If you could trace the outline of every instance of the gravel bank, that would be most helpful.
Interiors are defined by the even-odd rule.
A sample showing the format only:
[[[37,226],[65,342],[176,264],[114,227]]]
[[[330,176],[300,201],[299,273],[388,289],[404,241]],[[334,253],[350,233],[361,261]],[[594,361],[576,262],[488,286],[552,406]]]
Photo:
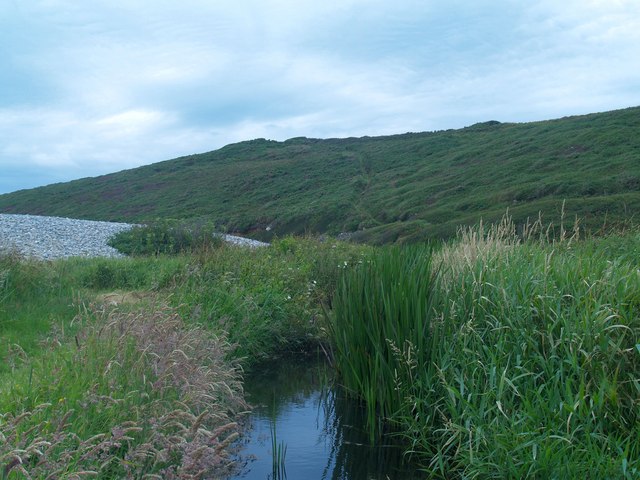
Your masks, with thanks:
[[[119,257],[124,256],[115,249],[107,245],[108,239],[119,232],[130,229],[133,225],[121,223],[82,220],[54,217],[26,215],[0,214],[0,250],[14,250],[25,256],[47,260],[75,256],[98,257]]]
[[[231,244],[244,247],[254,248],[268,246],[271,244],[263,242],[243,237],[225,234],[220,234],[224,241]]]
[[[29,215],[5,214],[0,214],[0,251],[16,251],[24,256],[46,260],[75,256],[96,257],[123,257],[117,250],[107,245],[108,239],[117,233],[133,228],[132,224]],[[250,247],[265,246],[269,244],[245,238],[229,235],[223,235],[224,240],[232,244]]]

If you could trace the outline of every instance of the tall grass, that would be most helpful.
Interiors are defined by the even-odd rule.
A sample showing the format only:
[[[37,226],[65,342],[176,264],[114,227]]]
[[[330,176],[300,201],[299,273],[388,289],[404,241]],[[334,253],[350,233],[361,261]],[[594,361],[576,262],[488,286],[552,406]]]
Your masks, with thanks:
[[[112,291],[152,290],[157,291],[170,288],[183,272],[186,260],[178,258],[102,259],[69,259],[47,262],[26,259],[16,255],[0,255],[0,374],[11,370],[25,359],[38,354],[43,345],[62,334],[74,336],[76,325],[73,321],[83,303],[90,303],[97,292]]]
[[[637,478],[640,474],[640,282],[639,266],[640,236],[637,232],[578,242],[567,233],[547,242],[544,230],[525,241],[507,221],[493,229],[461,231],[459,239],[433,251],[426,247],[376,249],[288,237],[256,252],[225,246],[184,255],[116,260],[69,260],[58,262],[31,262],[11,256],[0,257],[0,435],[0,477],[18,478],[27,471],[34,479],[57,470],[61,476],[85,470],[105,477],[191,474],[183,468],[223,456],[236,429],[232,420],[242,400],[237,371],[228,359],[246,357],[245,366],[286,351],[306,351],[332,337],[330,352],[348,390],[367,403],[370,434],[391,429],[406,438],[408,448],[431,476],[445,478]],[[164,308],[130,313],[82,309],[93,296],[115,291],[152,290]],[[328,332],[322,331],[321,303],[331,312]],[[204,404],[230,407],[205,413]],[[163,309],[173,304],[180,316]]]
[[[640,470],[640,276],[637,259],[614,252],[608,246],[621,243],[615,239],[583,242],[522,242],[513,235],[493,235],[467,235],[436,253],[438,273],[434,282],[434,258],[425,255],[418,267],[410,255],[402,259],[403,252],[383,251],[359,271],[346,276],[338,294],[332,325],[336,358],[344,382],[405,435],[410,451],[421,459],[425,470],[437,478],[639,478]],[[623,250],[638,249],[640,235],[627,235]]]
[[[285,460],[286,462],[287,444],[283,441],[278,441],[277,432],[277,415],[275,405],[275,401],[270,424],[270,429],[272,456],[272,480],[286,480],[287,476],[286,471],[286,467]]]
[[[249,250],[241,247],[228,246],[191,257],[185,274],[172,290],[171,300],[185,319],[206,325],[214,331],[228,332],[230,342],[236,346],[236,356],[245,358],[245,366],[289,353],[303,353],[326,341],[326,335],[320,328],[323,322],[321,304],[331,304],[336,283],[342,269],[358,263],[368,248],[336,242],[320,242],[316,240],[286,238],[275,242],[270,248]]]
[[[238,369],[225,360],[228,345],[201,329],[189,328],[171,311],[161,310],[125,314],[115,311],[87,311],[82,321],[88,322],[72,344],[62,344],[44,353],[34,362],[4,377],[0,397],[0,478],[79,478],[83,476],[110,478],[194,478],[221,475],[234,466],[228,448],[238,435],[238,425],[232,419],[245,409]]]
[[[633,468],[638,472],[640,422],[638,418],[640,352],[635,348],[640,334],[639,311],[640,280],[636,265],[607,258],[605,249],[585,254],[579,248],[581,247],[523,245],[488,262],[477,263],[468,269],[445,291],[448,299],[442,310],[451,332],[438,357],[439,385],[444,395],[439,407],[440,424],[426,425],[409,421],[420,449],[434,456],[429,466],[444,475],[454,467],[471,476],[485,473],[489,469],[503,476],[544,476],[568,478],[597,474],[600,478],[619,476]],[[431,412],[432,406],[418,400],[426,398],[422,389],[417,389],[411,397],[415,402]]]
[[[376,252],[357,267],[345,273],[338,288],[329,324],[330,333],[333,339],[333,360],[345,387],[363,399],[367,407],[370,432],[373,438],[379,427],[377,420],[391,418],[401,407],[403,401],[401,386],[413,383],[413,372],[404,368],[406,360],[430,367],[435,343],[439,341],[434,322],[433,294],[435,277],[431,267],[432,251],[427,247],[393,247]]]
[[[0,256],[0,374],[8,372],[39,349],[41,343],[52,330],[73,332],[71,321],[77,312],[76,304],[83,294],[82,286],[74,284],[72,271],[64,264],[49,265],[42,262],[30,261],[21,258],[16,254]]]
[[[237,358],[242,358],[244,366],[293,350],[303,351],[326,340],[318,322],[320,303],[330,303],[341,266],[355,264],[366,248],[311,240],[284,239],[259,252],[230,247],[203,250],[175,256],[164,255],[121,259],[71,259],[52,262],[33,262],[12,255],[0,258],[0,478],[43,478],[52,473],[61,478],[86,475],[104,478],[195,478],[199,475],[216,476],[231,468],[230,443],[240,431],[235,421],[244,409]],[[103,310],[105,303],[118,305]],[[179,314],[166,308],[172,304]],[[95,300],[96,308],[86,308]]]

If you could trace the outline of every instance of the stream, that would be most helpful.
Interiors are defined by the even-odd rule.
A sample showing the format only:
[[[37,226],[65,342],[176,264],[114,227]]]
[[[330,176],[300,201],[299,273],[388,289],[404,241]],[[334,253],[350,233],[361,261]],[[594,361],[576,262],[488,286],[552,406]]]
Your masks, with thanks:
[[[364,427],[364,413],[358,403],[346,397],[335,382],[332,369],[321,360],[312,361],[293,359],[265,367],[245,379],[245,392],[248,400],[254,408],[249,417],[247,431],[239,451],[242,458],[248,462],[242,473],[232,478],[250,480],[258,479],[283,480],[410,480],[424,478],[416,469],[407,463],[400,447],[387,440],[378,441],[371,445]]]

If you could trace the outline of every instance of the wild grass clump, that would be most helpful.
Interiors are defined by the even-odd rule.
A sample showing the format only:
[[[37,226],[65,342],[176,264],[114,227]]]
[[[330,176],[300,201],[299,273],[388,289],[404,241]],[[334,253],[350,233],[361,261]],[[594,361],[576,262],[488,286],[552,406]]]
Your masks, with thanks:
[[[238,368],[226,360],[228,344],[197,327],[187,327],[175,313],[164,309],[130,314],[101,310],[87,312],[77,321],[89,322],[72,344],[60,344],[2,379],[0,395],[0,446],[0,478],[80,478],[86,476],[105,478],[209,478],[229,471],[233,466],[229,453],[230,444],[237,438],[239,428],[234,418],[245,409]]]
[[[38,351],[42,338],[52,329],[69,329],[71,320],[77,311],[74,305],[82,294],[82,288],[75,286],[73,274],[65,262],[48,263],[22,258],[16,254],[0,255],[0,375],[10,370],[26,356]]]
[[[129,230],[118,233],[109,241],[109,245],[117,249],[122,253],[135,256],[140,255],[158,255],[162,254],[173,255],[200,250],[217,249],[223,245],[223,240],[217,235],[213,224],[201,222],[191,222],[163,219],[159,219],[145,225],[136,226]]]
[[[361,397],[368,409],[368,424],[372,437],[379,430],[376,419],[388,419],[400,409],[403,399],[398,387],[412,380],[402,373],[410,373],[404,367],[404,354],[410,356],[411,360],[427,366],[432,364],[431,356],[436,335],[434,331],[432,297],[434,290],[430,248],[416,247],[394,247],[379,251],[368,257],[358,266],[345,273],[338,288],[332,311],[333,318],[329,323],[330,334],[333,339],[332,357],[343,384],[349,391]]]
[[[181,257],[105,259],[69,258],[50,262],[23,258],[16,254],[0,255],[0,374],[9,371],[21,362],[21,357],[37,355],[43,343],[47,343],[52,332],[61,332],[73,336],[78,324],[71,321],[78,312],[78,306],[90,302],[97,292],[118,290],[122,291],[141,290],[153,291],[168,290],[180,279],[185,269],[186,260]]]
[[[580,237],[580,226],[577,217],[573,222],[569,231],[565,223],[564,206],[563,201],[560,219],[557,226],[552,223],[545,225],[540,214],[535,221],[529,221],[519,226],[515,224],[508,211],[503,216],[499,223],[486,224],[481,220],[476,226],[463,226],[458,228],[456,237],[453,241],[444,242],[435,253],[434,264],[443,266],[440,273],[440,278],[446,283],[450,280],[454,280],[477,264],[488,264],[499,257],[503,258],[512,252],[523,243],[530,244],[536,243],[542,246],[556,245],[569,246],[578,241]]]
[[[611,252],[609,246],[621,243],[615,239],[581,242],[524,242],[508,236],[495,239],[466,237],[435,255],[443,262],[426,269],[418,283],[431,285],[433,290],[421,291],[415,286],[399,290],[407,273],[394,272],[378,261],[364,267],[361,275],[346,276],[338,304],[333,323],[335,351],[345,383],[364,399],[387,395],[401,400],[401,408],[378,409],[407,440],[410,451],[420,459],[429,475],[440,478],[639,478],[640,472],[640,280],[637,259]],[[406,327],[394,304],[429,305],[429,313],[414,306],[414,329]],[[427,318],[429,326],[422,343],[432,340],[426,356],[415,335],[424,325]],[[625,252],[640,247],[640,237],[633,233],[623,242]],[[372,391],[368,378],[376,373],[380,393]],[[362,349],[363,339],[371,345]],[[355,378],[347,381],[353,370]]]
[[[90,261],[79,261],[73,268],[76,276],[75,283],[77,287],[82,287],[94,291],[115,290],[138,290],[142,289],[153,290],[169,289],[183,276],[185,265],[188,261],[185,257],[164,256],[162,257],[113,258],[97,258]]]

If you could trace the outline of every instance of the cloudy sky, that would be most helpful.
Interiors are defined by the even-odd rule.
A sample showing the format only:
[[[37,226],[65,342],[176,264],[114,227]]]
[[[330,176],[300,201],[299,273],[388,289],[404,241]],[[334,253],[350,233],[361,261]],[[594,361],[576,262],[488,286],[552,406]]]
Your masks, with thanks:
[[[640,0],[106,0],[1,0],[0,5],[0,193],[111,172],[189,154],[213,150],[233,142],[262,137],[277,140],[298,136],[322,138],[387,134],[457,128],[488,120],[524,122],[640,105]]]

